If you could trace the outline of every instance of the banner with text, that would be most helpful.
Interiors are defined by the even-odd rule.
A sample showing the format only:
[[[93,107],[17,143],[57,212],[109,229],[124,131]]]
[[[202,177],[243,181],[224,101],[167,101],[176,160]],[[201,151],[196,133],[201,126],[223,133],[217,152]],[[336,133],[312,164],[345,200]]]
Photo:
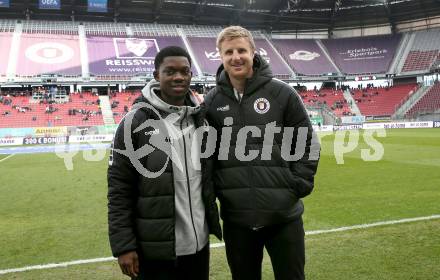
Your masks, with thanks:
[[[107,0],[88,0],[88,12],[101,12],[106,13],[107,11]]]
[[[113,140],[113,135],[84,135],[82,136],[76,135],[74,136],[70,136],[69,139],[69,143],[74,143],[93,142],[109,142]]]
[[[335,39],[327,39],[322,41],[334,61],[342,72],[348,74],[377,73],[385,73],[389,67],[401,37],[401,35],[394,35],[392,36],[386,35],[384,36],[375,36]]]
[[[162,37],[140,38],[126,38],[104,37],[87,37],[87,45],[89,61],[89,69],[91,74],[98,75],[132,76],[139,74],[147,74],[151,75],[154,71],[154,59],[157,53],[164,47],[173,45],[185,48],[181,37]],[[194,69],[192,69],[194,74]]]
[[[0,8],[2,7],[9,8],[10,6],[10,1],[8,0],[0,0]]]
[[[334,131],[347,130],[357,130],[362,128],[362,124],[354,124],[352,125],[343,125],[335,126],[333,127]]]
[[[61,5],[61,3],[60,5],[61,0],[39,0],[39,9],[60,9]]]
[[[37,136],[63,136],[67,135],[67,127],[36,127],[38,128],[34,128],[34,135]]]
[[[68,142],[69,138],[70,137],[66,136],[64,137],[32,137],[24,138],[23,141],[23,145],[35,145],[54,144],[63,144]]]
[[[320,126],[316,125],[311,126],[313,127],[314,131],[320,131],[322,132],[333,131],[333,125],[322,125]]]
[[[23,143],[23,137],[14,137],[12,138],[0,138],[0,146],[7,146],[22,145]]]
[[[365,116],[344,116],[342,117],[341,118],[341,122],[344,124],[357,124],[365,122]]]
[[[434,122],[430,121],[427,121],[423,122],[399,122],[379,123],[364,123],[362,127],[364,129],[392,129],[401,128],[399,129],[408,128],[432,128],[434,124]]]

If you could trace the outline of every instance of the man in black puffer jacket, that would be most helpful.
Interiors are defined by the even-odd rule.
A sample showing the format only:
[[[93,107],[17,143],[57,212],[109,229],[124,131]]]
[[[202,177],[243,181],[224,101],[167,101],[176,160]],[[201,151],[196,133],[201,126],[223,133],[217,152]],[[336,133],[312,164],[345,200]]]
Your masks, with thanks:
[[[199,150],[193,147],[201,147],[203,143],[197,143],[196,130],[205,127],[202,110],[189,88],[191,77],[191,59],[186,51],[178,47],[168,47],[161,50],[156,57],[154,77],[143,90],[141,98],[136,101],[132,109],[119,124],[113,144],[108,171],[108,213],[110,246],[114,255],[117,259],[123,273],[135,279],[208,280],[209,274],[209,233],[213,233],[221,240],[221,231],[211,175],[212,165],[207,159],[201,158]]]
[[[261,279],[261,263],[265,246],[271,258],[275,279],[304,279],[304,231],[301,217],[304,210],[301,199],[312,191],[318,163],[320,147],[301,99],[293,88],[281,81],[274,79],[268,64],[261,56],[255,53],[256,48],[250,32],[242,27],[233,26],[225,29],[218,35],[217,44],[222,62],[217,75],[217,87],[210,91],[205,99],[208,110],[208,121],[218,132],[214,181],[217,195],[221,205],[221,216],[224,222],[223,232],[225,240],[228,261],[234,280],[250,279],[255,280]]]

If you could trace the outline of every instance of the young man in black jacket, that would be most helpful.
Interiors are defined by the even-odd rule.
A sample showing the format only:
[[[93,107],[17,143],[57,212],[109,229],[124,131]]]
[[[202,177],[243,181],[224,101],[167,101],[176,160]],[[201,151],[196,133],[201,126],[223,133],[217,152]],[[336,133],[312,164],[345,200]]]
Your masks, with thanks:
[[[123,273],[135,279],[209,280],[209,232],[221,239],[221,232],[210,171],[209,162],[205,159],[201,159],[199,150],[192,148],[202,146],[194,136],[197,128],[204,126],[203,114],[197,100],[191,93],[189,89],[191,78],[191,59],[187,52],[179,47],[168,47],[161,50],[156,56],[154,78],[142,91],[142,95],[135,103],[132,110],[127,114],[118,126],[113,143],[108,171],[108,213],[110,246],[114,255],[117,259]]]
[[[269,252],[276,280],[304,279],[305,250],[304,245],[304,232],[302,219],[303,205],[301,199],[312,191],[319,157],[319,145],[302,101],[293,88],[281,81],[274,79],[268,64],[261,56],[255,53],[256,48],[251,33],[242,27],[233,26],[223,29],[216,40],[222,63],[217,74],[217,86],[209,92],[205,100],[208,110],[208,121],[218,132],[214,181],[217,195],[220,201],[227,258],[234,280],[261,280],[261,267],[264,246]]]

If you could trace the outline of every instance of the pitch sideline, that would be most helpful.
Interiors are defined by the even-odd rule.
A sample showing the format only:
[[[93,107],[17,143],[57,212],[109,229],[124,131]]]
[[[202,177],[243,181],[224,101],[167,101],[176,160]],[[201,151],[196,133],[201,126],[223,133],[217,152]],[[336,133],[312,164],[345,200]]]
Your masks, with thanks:
[[[332,229],[322,230],[306,231],[306,235],[315,235],[329,233],[340,232],[359,229],[364,229],[373,227],[377,227],[386,225],[390,225],[429,220],[440,219],[440,215],[432,215],[428,216],[395,220],[385,221],[367,224],[363,224],[351,226],[341,227]],[[34,270],[39,270],[71,266],[74,265],[95,263],[112,261],[116,259],[112,257],[103,257],[105,258],[100,258],[80,260],[66,262],[60,263],[54,263],[41,265],[27,266],[25,267],[0,270],[0,275],[4,274],[22,272]],[[211,248],[215,248],[224,247],[224,243],[215,243],[210,245]]]
[[[6,157],[2,159],[0,159],[0,162],[2,162],[10,158],[16,154],[11,154]]]

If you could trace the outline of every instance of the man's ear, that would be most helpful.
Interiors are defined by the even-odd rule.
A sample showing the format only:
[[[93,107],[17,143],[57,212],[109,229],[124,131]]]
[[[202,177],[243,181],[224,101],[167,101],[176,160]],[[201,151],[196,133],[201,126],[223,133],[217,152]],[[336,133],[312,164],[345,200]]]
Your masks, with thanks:
[[[159,75],[157,70],[156,69],[153,73],[153,77],[154,77],[156,81],[159,81]]]

